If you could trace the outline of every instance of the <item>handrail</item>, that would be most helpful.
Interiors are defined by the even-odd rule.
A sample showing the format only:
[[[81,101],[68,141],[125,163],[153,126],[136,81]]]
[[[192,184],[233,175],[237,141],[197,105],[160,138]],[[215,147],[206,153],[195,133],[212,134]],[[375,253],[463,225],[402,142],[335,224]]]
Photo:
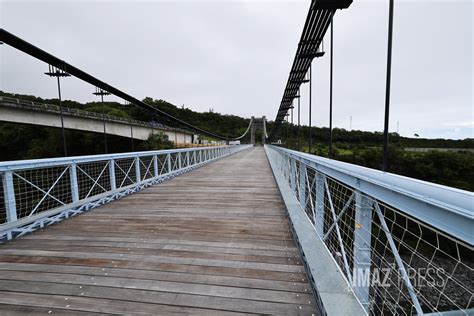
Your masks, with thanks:
[[[330,255],[334,264],[366,312],[370,314],[414,314],[419,315],[455,311],[460,315],[470,315],[471,302],[474,291],[473,281],[466,276],[472,273],[474,217],[474,193],[303,153],[271,145],[264,146],[281,191],[294,200],[297,208],[288,209],[295,229],[310,226],[316,234],[308,241],[308,233],[299,237],[307,264],[309,272],[321,270],[321,262],[326,254]],[[325,283],[314,276],[317,291],[322,288],[323,294],[333,282],[324,277]],[[315,256],[315,248],[321,253],[321,243],[326,251]],[[333,309],[333,301],[327,301]],[[329,270],[334,267],[322,267]],[[325,300],[322,294],[323,305]]]
[[[385,202],[393,205],[402,211],[442,230],[452,236],[468,243],[474,245],[473,229],[474,225],[474,193],[467,191],[381,171],[321,157],[270,145],[269,147],[284,153],[293,159],[306,163],[344,183]]]

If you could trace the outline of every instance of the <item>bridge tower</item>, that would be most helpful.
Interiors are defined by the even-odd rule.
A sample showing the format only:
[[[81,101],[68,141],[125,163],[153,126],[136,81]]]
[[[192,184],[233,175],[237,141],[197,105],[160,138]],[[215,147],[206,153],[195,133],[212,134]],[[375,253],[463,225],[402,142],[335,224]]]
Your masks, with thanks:
[[[251,144],[255,145],[256,144],[255,135],[257,130],[261,130],[262,132],[262,144],[265,144],[265,141],[267,137],[266,126],[266,117],[264,116],[260,119],[261,118],[256,118],[252,116],[251,135]]]

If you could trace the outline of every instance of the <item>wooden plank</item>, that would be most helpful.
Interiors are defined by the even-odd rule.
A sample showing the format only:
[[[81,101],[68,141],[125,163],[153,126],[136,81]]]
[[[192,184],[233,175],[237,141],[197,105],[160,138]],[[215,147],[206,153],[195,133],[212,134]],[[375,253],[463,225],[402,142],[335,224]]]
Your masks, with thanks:
[[[137,289],[119,288],[102,287],[95,285],[82,287],[66,284],[34,282],[26,282],[22,284],[18,282],[4,281],[6,285],[0,284],[0,289],[9,286],[16,291],[26,293],[35,294],[44,289],[44,294],[55,295],[63,298],[70,298],[79,296],[80,298],[105,299],[115,301],[125,301],[139,303],[149,303],[163,305],[179,306],[185,311],[201,312],[206,308],[204,315],[217,310],[221,313],[232,311],[239,313],[277,314],[284,315],[311,315],[312,311],[311,305],[300,305],[237,299],[238,298],[229,298],[201,295],[178,294],[162,292],[155,292]],[[3,292],[0,290],[0,296]]]
[[[111,314],[99,313],[88,311],[90,312],[81,311],[77,311],[65,309],[61,309],[46,307],[35,307],[20,305],[0,304],[0,309],[2,316],[13,316],[36,315],[57,315],[78,316],[95,315],[93,316],[108,315],[113,315]]]
[[[23,312],[40,314],[50,310],[59,313],[71,311],[91,313],[162,314],[178,313],[205,314],[247,313],[254,314],[306,315],[317,314],[309,284],[289,227],[288,219],[263,150],[255,148],[221,160],[192,172],[134,194],[5,245],[0,246],[0,307],[13,314]]]
[[[116,268],[144,270],[159,271],[165,271],[200,274],[205,275],[209,275],[232,276],[248,278],[257,278],[265,280],[277,280],[293,282],[298,282],[302,280],[306,277],[304,273],[292,273],[276,271],[270,271],[246,269],[236,269],[224,267],[217,267],[193,265],[173,264],[149,262],[125,260],[127,259],[120,260],[92,259],[65,257],[26,256],[0,256],[0,262],[27,263],[44,263],[52,266],[67,265]]]
[[[239,242],[227,242],[229,243],[214,241],[201,241],[181,239],[161,238],[150,238],[118,237],[108,237],[94,236],[94,241],[134,243],[140,243],[143,245],[157,244],[176,245],[190,245],[208,247],[221,247],[237,249],[272,250],[286,252],[297,252],[296,248],[292,245],[286,246],[263,244],[256,244],[249,242],[245,243]],[[92,239],[88,236],[79,236],[48,234],[31,234],[23,236],[21,239],[16,240],[17,243],[21,242],[25,240],[31,241],[40,240],[62,240],[66,241],[70,240],[82,242],[86,242]],[[146,239],[146,243],[142,243],[145,241]]]
[[[159,281],[153,280],[116,277],[110,276],[106,271],[103,276],[56,273],[33,272],[23,271],[0,271],[0,280],[32,281],[82,285],[94,285],[106,287],[114,287],[145,290],[170,293],[181,293],[198,295],[204,293],[209,296],[213,296],[270,302],[275,302],[295,304],[303,304],[311,299],[311,294],[259,289],[250,284],[253,287],[235,287],[192,283],[192,276],[186,278],[187,283],[172,281]],[[249,280],[251,284],[253,280]]]
[[[253,286],[255,288],[277,290],[289,292],[309,293],[308,284],[303,279],[292,281],[269,280],[263,279],[236,277],[235,276],[205,275],[193,273],[174,272],[150,270],[111,268],[105,268],[86,266],[54,265],[15,263],[0,262],[0,274],[4,271],[19,272],[19,271],[45,273],[52,273],[75,274],[94,276],[103,276],[118,277],[162,281],[172,281],[184,283],[190,283],[214,285],[219,285],[244,288]]]
[[[15,250],[47,250],[63,252],[86,252],[88,251],[104,253],[116,253],[121,254],[133,251],[133,254],[139,255],[152,256],[156,255],[169,257],[182,258],[192,258],[234,261],[256,262],[263,263],[273,263],[278,264],[295,265],[299,258],[291,257],[287,255],[273,256],[241,254],[233,254],[229,253],[186,250],[158,249],[153,249],[137,247],[102,246],[86,245],[79,245],[63,244],[65,245],[46,243],[31,243],[27,244],[19,244],[14,246]]]
[[[234,247],[230,245],[227,247],[218,247],[211,245],[205,245],[201,244],[197,245],[181,244],[180,243],[174,244],[172,240],[168,239],[166,243],[148,243],[146,244],[138,242],[102,241],[87,238],[83,240],[67,239],[33,239],[27,240],[27,244],[32,245],[52,245],[73,246],[110,247],[135,248],[161,250],[159,249],[182,251],[196,251],[210,253],[224,253],[248,255],[255,255],[281,257],[298,257],[298,252],[294,249],[282,251],[276,250],[258,249]],[[22,244],[21,241],[15,244]]]
[[[237,269],[243,268],[249,269],[275,271],[297,273],[302,273],[304,270],[303,266],[299,265],[298,261],[296,265],[278,264],[257,262],[235,261],[212,259],[171,257],[156,255],[143,255],[135,254],[132,249],[122,253],[95,253],[91,250],[87,252],[79,252],[67,251],[68,258],[69,257],[92,259],[100,259],[119,260],[124,259],[136,261],[144,261],[149,262],[178,264],[201,265],[216,267],[225,267]],[[57,257],[61,256],[66,252],[62,251],[34,250],[10,249],[5,249],[0,252],[7,255],[32,256],[44,256]]]
[[[31,287],[30,283],[30,288],[22,287],[20,292],[0,291],[0,304],[19,305],[26,304],[31,307],[66,309],[74,311],[82,311],[96,313],[124,314],[137,315],[168,315],[172,313],[184,314],[189,313],[197,314],[195,313],[214,315],[241,315],[245,313],[235,313],[228,311],[205,309],[190,308],[179,306],[174,306],[161,304],[145,303],[129,301],[125,297],[121,300],[116,300],[76,296],[66,296],[63,294],[58,295],[33,293],[27,293]],[[47,287],[43,285],[47,294],[48,292]]]

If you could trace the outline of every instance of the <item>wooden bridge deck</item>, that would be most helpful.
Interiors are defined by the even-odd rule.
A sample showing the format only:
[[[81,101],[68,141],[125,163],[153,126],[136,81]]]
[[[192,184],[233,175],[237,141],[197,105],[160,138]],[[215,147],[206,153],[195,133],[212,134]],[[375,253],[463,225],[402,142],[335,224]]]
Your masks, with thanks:
[[[237,314],[244,313],[299,314],[310,315],[316,313],[310,287],[296,247],[293,242],[281,198],[262,148],[254,148],[224,159],[71,219],[0,246],[0,314],[91,314],[95,313],[116,314]]]

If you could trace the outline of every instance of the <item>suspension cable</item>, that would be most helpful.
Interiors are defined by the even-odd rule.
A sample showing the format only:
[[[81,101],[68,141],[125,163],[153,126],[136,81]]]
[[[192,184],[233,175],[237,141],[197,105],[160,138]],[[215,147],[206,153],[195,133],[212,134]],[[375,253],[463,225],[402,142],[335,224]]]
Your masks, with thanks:
[[[205,130],[180,119],[161,110],[151,105],[147,104],[124,92],[118,89],[74,66],[18,37],[2,28],[0,28],[0,41],[13,47],[23,52],[63,71],[96,87],[108,92],[133,104],[152,112],[166,117],[175,122],[185,126],[196,132],[215,138],[223,140],[233,140],[236,138],[229,138],[225,136]]]

